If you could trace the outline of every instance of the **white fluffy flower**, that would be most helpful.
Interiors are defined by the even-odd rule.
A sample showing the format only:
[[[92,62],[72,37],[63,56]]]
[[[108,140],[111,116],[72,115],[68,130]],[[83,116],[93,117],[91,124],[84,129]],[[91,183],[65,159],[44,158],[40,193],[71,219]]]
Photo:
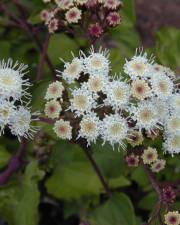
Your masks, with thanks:
[[[83,5],[87,3],[89,1],[87,0],[76,0],[76,3],[79,5]]]
[[[160,128],[160,121],[158,116],[157,111],[153,104],[153,102],[149,101],[143,101],[138,104],[137,107],[132,107],[132,111],[133,115],[132,117],[136,122],[136,126],[140,129],[145,129],[149,132],[153,132],[153,129]]]
[[[173,155],[173,154],[177,154],[180,153],[180,133],[176,134],[166,134],[166,138],[164,144],[163,144],[165,152],[167,152]]]
[[[174,93],[176,94],[172,94],[169,98],[168,101],[170,108],[170,109],[172,112],[177,111],[175,112],[180,113],[180,93]]]
[[[56,81],[52,83],[48,86],[48,87],[45,97],[46,100],[55,99],[61,98],[62,96],[63,90],[64,92],[64,87],[61,82],[57,81]]]
[[[115,144],[117,144],[124,149],[125,147],[124,141],[128,136],[128,125],[126,119],[122,118],[119,114],[114,114],[116,115],[106,115],[101,124],[101,136],[105,144],[106,140],[108,142],[114,147]]]
[[[0,134],[2,133],[5,127],[5,126],[9,124],[9,121],[10,117],[15,109],[15,107],[13,103],[14,102],[10,102],[6,100],[0,100]]]
[[[131,84],[131,90],[133,97],[138,98],[136,99],[142,100],[146,98],[151,97],[151,90],[148,84],[145,80],[135,79],[137,80],[133,80],[133,82]]]
[[[107,79],[106,81],[105,77],[100,76],[96,75],[97,76],[90,76],[88,80],[87,85],[89,90],[95,93],[102,91],[104,91],[104,89],[107,83]]]
[[[173,91],[174,85],[170,78],[164,75],[160,75],[162,76],[154,76],[151,78],[151,82],[152,90],[155,95],[156,96],[161,99],[166,99],[171,95]]]
[[[53,128],[55,132],[59,138],[66,139],[70,140],[72,137],[72,128],[69,121],[65,121],[61,119],[57,121],[56,121],[54,125],[54,128]]]
[[[100,121],[96,114],[92,112],[90,114],[84,115],[80,123],[80,130],[78,135],[78,139],[80,137],[87,139],[88,144],[89,146],[90,142],[95,142],[99,135],[99,131]]]
[[[67,11],[65,15],[67,22],[71,24],[72,23],[78,23],[78,22],[81,18],[81,14],[82,14],[81,10],[77,9],[79,8],[74,7],[72,8],[71,8]]]
[[[47,117],[54,119],[54,118],[58,118],[62,109],[62,108],[58,101],[54,100],[50,100],[52,101],[47,102],[45,106],[45,110],[44,110]]]
[[[166,121],[166,127],[165,125],[166,129],[166,132],[169,133],[177,134],[178,132],[180,135],[180,114],[175,113],[168,117]]]
[[[159,120],[163,125],[164,123],[167,119],[169,116],[169,109],[168,102],[157,98],[153,98],[152,100],[152,104],[153,104],[156,111],[157,111],[157,115],[159,119]]]
[[[28,86],[30,86],[30,84],[28,81],[28,79],[23,79],[24,74],[26,74],[27,73],[26,68],[27,70],[27,66],[23,64],[19,64],[18,62],[13,63],[12,59],[8,59],[7,64],[4,60],[0,62],[0,97],[5,99],[14,98],[12,99],[17,100],[21,99],[22,96],[24,96],[28,98],[30,96],[26,91]]]
[[[129,104],[130,92],[130,90],[129,85],[124,82],[120,81],[119,81],[113,80],[115,81],[109,82],[106,84],[104,93],[108,96],[107,97],[104,101],[105,106],[106,105],[109,105],[113,107],[113,109],[117,110],[127,108]]]
[[[55,0],[56,3],[59,8],[64,10],[67,9],[68,9],[73,6],[73,0]]]
[[[10,117],[9,122],[10,129],[12,134],[18,137],[19,141],[21,137],[29,138],[33,138],[33,134],[36,130],[30,124],[33,119],[32,118],[31,112],[28,108],[21,106],[18,109],[14,110]]]
[[[143,54],[142,50],[139,55],[136,51],[136,53],[130,61],[126,60],[126,63],[124,65],[124,72],[129,75],[132,80],[139,78],[137,77],[146,78],[146,75],[147,77],[150,71],[151,62],[150,61],[147,57],[147,54],[145,53]]]
[[[108,76],[109,70],[109,58],[108,60],[109,55],[108,51],[102,51],[100,48],[99,52],[95,53],[93,48],[92,48],[89,56],[87,58],[81,51],[81,53],[84,58],[84,62],[85,72],[91,75],[91,76],[95,75],[104,76]]]
[[[78,59],[80,58],[75,57],[72,61],[71,63],[65,63],[64,68],[65,66],[65,70],[61,73],[61,75],[65,81],[66,80],[68,83],[72,83],[79,78],[81,73],[83,70],[83,65],[82,60]]]
[[[83,88],[75,89],[72,92],[72,94],[73,98],[69,100],[71,104],[69,108],[72,112],[73,110],[77,116],[83,115],[85,113],[89,113],[96,105],[95,99],[93,98],[92,94],[89,90],[82,87]]]

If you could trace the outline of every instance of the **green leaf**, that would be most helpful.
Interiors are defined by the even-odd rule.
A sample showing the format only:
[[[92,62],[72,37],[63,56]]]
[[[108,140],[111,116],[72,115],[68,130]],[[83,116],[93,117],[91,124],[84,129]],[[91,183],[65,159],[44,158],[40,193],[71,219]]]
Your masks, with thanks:
[[[35,111],[44,111],[45,102],[44,100],[45,94],[49,85],[51,82],[48,80],[45,80],[41,81],[37,83],[33,86],[32,93],[33,93],[32,96],[32,110]]]
[[[149,181],[142,167],[139,167],[135,169],[132,174],[132,179],[138,183],[138,185],[144,188],[149,185]]]
[[[93,153],[94,151],[93,157],[94,157],[104,176],[105,176],[108,178],[113,178],[118,177],[123,174],[124,174],[125,170],[124,171],[125,167],[124,160],[123,151],[118,151],[116,148],[113,152],[112,146],[106,144],[103,146],[102,147],[101,143],[98,143],[92,146]],[[109,163],[112,162],[114,163]]]
[[[179,41],[180,37],[180,32],[178,29],[172,28],[165,28],[156,33],[156,46],[155,48],[158,59],[163,65],[172,67],[172,69],[176,69],[180,67],[180,61],[179,63],[180,53],[180,45]]]
[[[97,194],[103,191],[102,186],[97,176],[88,160],[87,160],[83,151],[78,145],[75,145],[64,142],[59,141],[54,148],[52,156],[50,160],[50,166],[55,168],[52,174],[47,180],[46,185],[47,189],[49,193],[58,198],[62,198],[68,200],[77,199],[83,196],[88,196],[93,194]]]
[[[102,187],[96,174],[91,167],[91,165],[87,162],[73,162],[69,165],[65,166],[59,165],[55,170],[52,176],[47,180],[46,185],[48,192],[54,196],[58,198],[63,198],[68,200],[72,199],[76,199],[86,195],[97,194],[101,191],[102,191]]]
[[[7,165],[8,162],[11,156],[4,147],[5,146],[1,146],[0,144],[0,168],[2,168]]]
[[[67,61],[70,61],[72,58],[71,52],[72,52],[76,55],[77,54],[78,46],[74,40],[75,39],[70,38],[66,35],[61,33],[62,34],[55,34],[51,37],[49,45],[48,53],[53,63],[54,64],[56,65],[60,63],[60,56],[63,60]]]
[[[156,204],[158,199],[157,200],[157,195],[155,194],[157,193],[151,192],[148,194],[142,199],[141,200],[139,203],[139,207],[146,210],[152,210],[155,205]]]
[[[109,179],[109,182],[108,183],[111,188],[116,188],[120,187],[129,186],[131,183],[128,179],[123,176],[119,176],[121,177],[113,178]]]
[[[38,207],[40,195],[37,182],[41,179],[44,174],[38,168],[37,162],[35,161],[31,161],[33,162],[29,163],[22,178],[22,183],[17,185],[17,183],[15,183],[2,189],[0,192],[0,214],[2,218],[8,221],[10,225],[36,225],[38,221]]]
[[[102,205],[96,208],[89,216],[90,224],[97,225],[134,225],[136,224],[135,220],[135,216],[133,207],[131,202],[127,195],[126,195],[122,193],[117,193],[119,194],[114,194],[113,197],[106,202]]]

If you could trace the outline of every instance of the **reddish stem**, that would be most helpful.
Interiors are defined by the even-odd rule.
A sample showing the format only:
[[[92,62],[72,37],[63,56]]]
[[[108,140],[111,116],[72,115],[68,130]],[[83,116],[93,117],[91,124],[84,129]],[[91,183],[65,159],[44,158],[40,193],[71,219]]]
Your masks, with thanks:
[[[18,170],[21,168],[22,164],[22,159],[26,149],[27,144],[27,140],[23,138],[22,139],[22,140],[19,148],[17,152],[10,160],[7,167],[0,175],[0,185],[3,185],[7,183],[12,174],[13,174]]]
[[[43,76],[43,70],[44,62],[46,58],[49,44],[50,36],[50,34],[48,33],[44,44],[43,49],[40,56],[40,62],[38,67],[37,78],[36,76],[36,81],[41,80]]]

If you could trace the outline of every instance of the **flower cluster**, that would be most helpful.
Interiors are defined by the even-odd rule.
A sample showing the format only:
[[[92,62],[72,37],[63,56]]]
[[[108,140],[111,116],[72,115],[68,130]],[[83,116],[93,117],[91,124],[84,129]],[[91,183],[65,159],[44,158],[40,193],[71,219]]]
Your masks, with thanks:
[[[19,64],[18,62],[14,63],[10,58],[6,63],[4,60],[0,62],[0,135],[3,133],[5,128],[8,127],[13,135],[17,136],[20,141],[21,136],[26,138],[30,137],[31,138],[34,131],[35,131],[30,124],[32,120],[31,112],[29,106],[28,108],[28,103],[31,97],[32,96],[28,93],[28,89],[30,84],[28,79],[23,79],[23,77],[27,72],[27,66],[23,64]]]
[[[161,171],[165,167],[166,161],[162,159],[158,159],[158,154],[156,149],[155,148],[147,147],[149,148],[145,149],[142,155],[142,159],[144,164],[151,165],[151,168],[152,172],[156,172],[156,173]]]
[[[107,28],[117,26],[121,21],[121,17],[118,11],[122,6],[122,2],[119,0],[55,0],[53,5],[53,9],[44,9],[41,13],[41,18],[45,23],[48,27],[49,33],[53,33],[60,28],[67,27],[73,24],[80,24],[82,28],[86,29],[91,36],[95,37],[99,37],[104,33]],[[50,0],[42,0],[46,3],[53,2]],[[52,5],[50,3],[50,8]]]
[[[109,76],[111,71],[108,51],[103,51],[95,52],[92,48],[88,56],[81,51],[79,57],[74,57],[71,62],[65,62],[64,70],[59,72],[58,76],[68,84],[67,90],[69,101],[63,101],[64,97],[64,85],[59,81],[52,83],[48,88],[45,98],[47,100],[45,112],[47,116],[53,119],[57,119],[54,130],[61,137],[71,139],[72,125],[78,138],[85,138],[89,144],[96,141],[99,136],[105,144],[107,142],[113,146],[117,145],[125,149],[127,141],[134,146],[139,145],[143,142],[143,137],[154,137],[159,134],[159,130],[164,130],[164,145],[165,152],[173,153],[179,153],[180,149],[179,135],[180,131],[179,126],[180,122],[179,111],[179,94],[175,84],[176,82],[174,73],[168,68],[155,64],[151,56],[150,60],[145,52],[139,51],[130,60],[126,60],[123,68],[124,72],[118,77]],[[152,171],[157,172],[164,163],[162,160],[157,160],[157,155],[155,160],[147,162],[152,164]],[[143,156],[144,164],[150,159],[145,156],[146,150]],[[61,120],[66,117],[69,111],[69,122]],[[76,120],[77,124],[72,123],[72,120]],[[148,149],[147,152],[154,150]]]

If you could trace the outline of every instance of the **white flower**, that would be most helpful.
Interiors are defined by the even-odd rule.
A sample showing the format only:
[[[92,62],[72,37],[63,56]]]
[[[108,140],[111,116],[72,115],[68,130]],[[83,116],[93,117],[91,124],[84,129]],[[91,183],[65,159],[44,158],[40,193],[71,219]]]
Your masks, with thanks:
[[[157,150],[155,148],[147,147],[149,148],[145,149],[141,157],[142,157],[143,163],[146,164],[150,164],[156,161],[157,161],[158,155]]]
[[[115,81],[109,82],[106,84],[104,92],[107,96],[108,97],[104,100],[104,104],[107,105],[109,105],[113,107],[113,109],[117,110],[127,108],[128,104],[129,106],[130,90],[129,85],[124,82],[120,81],[119,81],[113,80]]]
[[[147,54],[145,53],[143,54],[142,50],[139,55],[136,51],[136,54],[130,61],[126,60],[126,63],[124,65],[124,72],[130,76],[132,80],[139,78],[137,77],[146,78],[146,75],[147,77],[150,71],[151,61],[147,58]]]
[[[151,168],[152,172],[156,172],[157,173],[164,169],[165,167],[166,161],[162,159],[158,159],[158,160],[154,162],[151,166]]]
[[[164,144],[163,144],[165,151],[166,152],[167,152],[173,155],[173,154],[177,154],[180,153],[180,133],[176,134],[166,134],[166,138]]]
[[[62,109],[61,106],[58,101],[54,100],[50,100],[52,101],[47,102],[45,106],[45,111],[44,109],[46,116],[47,114],[47,117],[54,119],[54,118],[58,118]]]
[[[92,95],[92,91],[91,93],[88,89],[83,88],[83,85],[82,88],[76,89],[73,90],[72,93],[73,98],[69,100],[71,104],[69,108],[72,112],[73,110],[77,116],[83,115],[85,113],[89,113],[91,110],[92,109],[96,107],[96,103],[95,100]]]
[[[15,107],[13,103],[14,102],[10,102],[6,100],[0,100],[0,136],[3,131],[5,127],[5,126],[9,124],[9,120],[11,115],[15,109]]]
[[[55,2],[59,8],[64,10],[67,9],[68,9],[73,6],[73,0],[55,0]]]
[[[84,62],[85,72],[91,75],[91,76],[95,75],[104,76],[108,76],[109,70],[109,58],[108,60],[109,55],[108,51],[104,51],[104,53],[100,48],[99,52],[95,53],[93,48],[92,48],[89,56],[87,58],[81,51],[81,53],[84,58]]]
[[[19,108],[13,111],[13,112],[10,117],[9,122],[10,129],[12,134],[18,137],[19,141],[21,137],[29,138],[33,138],[33,133],[36,132],[35,128],[33,128],[30,124],[33,119],[31,118],[33,114],[31,116],[31,111],[29,109],[22,106],[19,106]]]
[[[151,81],[152,90],[155,95],[159,98],[162,99],[166,99],[171,95],[173,91],[174,85],[170,78],[164,75],[160,75],[162,76],[154,76],[152,77],[150,83]]]
[[[55,132],[59,138],[66,139],[70,140],[72,137],[72,128],[69,121],[65,121],[61,119],[57,121],[56,121],[54,125],[54,128],[53,128]]]
[[[128,136],[128,125],[126,119],[122,118],[119,114],[114,114],[116,115],[106,115],[101,124],[101,136],[105,144],[106,141],[110,143],[113,147],[114,149],[114,145],[117,144],[124,149],[125,149],[126,144],[125,146],[124,141]]]
[[[90,142],[95,142],[99,135],[99,131],[100,121],[96,114],[92,112],[90,114],[84,115],[80,123],[80,130],[78,135],[78,139],[80,137],[87,139],[88,144],[89,146]]]
[[[121,3],[121,1],[119,0],[102,0],[99,2],[104,2],[104,7],[109,8],[107,9],[113,10],[117,9]]]
[[[26,72],[27,66],[28,65],[20,64],[17,62],[13,63],[12,59],[8,59],[7,64],[4,60],[0,62],[0,97],[5,99],[14,98],[12,99],[17,100],[21,99],[22,95],[28,98],[31,96],[26,92],[28,86],[30,86],[30,82],[29,84],[28,79],[23,79],[24,74],[28,73]],[[24,90],[23,88],[24,86]]]
[[[153,102],[149,101],[143,101],[138,104],[137,107],[132,107],[132,111],[133,115],[132,117],[136,122],[136,126],[140,129],[145,129],[149,132],[153,132],[153,129],[160,128],[160,122],[159,118],[157,114],[156,108],[154,107]]]
[[[159,120],[163,125],[164,123],[167,119],[169,116],[169,109],[168,102],[157,98],[153,98],[152,101],[152,105],[153,103],[155,110],[156,108],[158,119],[159,117]]]
[[[76,3],[79,5],[83,5],[87,3],[89,1],[87,0],[76,0]]]
[[[96,75],[97,76],[90,76],[88,80],[87,85],[90,91],[94,92],[95,93],[102,91],[104,91],[104,88],[107,82],[107,81],[104,77]]]
[[[73,59],[71,63],[65,63],[64,68],[65,66],[65,70],[61,73],[61,75],[65,81],[66,80],[68,83],[72,83],[79,78],[82,71],[83,71],[83,67],[82,60],[78,59],[80,58],[77,58],[77,57]]]
[[[176,94],[172,94],[169,98],[168,101],[170,108],[170,109],[172,112],[177,111],[175,112],[180,113],[180,93],[174,93]]]
[[[147,82],[145,80],[135,79],[137,80],[133,80],[133,82],[131,84],[131,90],[133,97],[138,98],[136,99],[142,100],[151,96],[151,91],[150,87],[149,87]]]
[[[78,23],[78,22],[81,18],[81,14],[82,14],[81,10],[77,9],[79,8],[74,7],[70,9],[66,12],[65,16],[68,23]]]
[[[46,93],[45,98],[47,100],[53,99],[57,99],[62,97],[62,94],[64,90],[64,87],[61,82],[57,81],[56,81],[52,83],[51,83],[48,88]]]
[[[168,133],[172,133],[177,134],[175,133],[180,133],[180,114],[175,113],[173,114],[167,118],[166,123],[166,132]]]

